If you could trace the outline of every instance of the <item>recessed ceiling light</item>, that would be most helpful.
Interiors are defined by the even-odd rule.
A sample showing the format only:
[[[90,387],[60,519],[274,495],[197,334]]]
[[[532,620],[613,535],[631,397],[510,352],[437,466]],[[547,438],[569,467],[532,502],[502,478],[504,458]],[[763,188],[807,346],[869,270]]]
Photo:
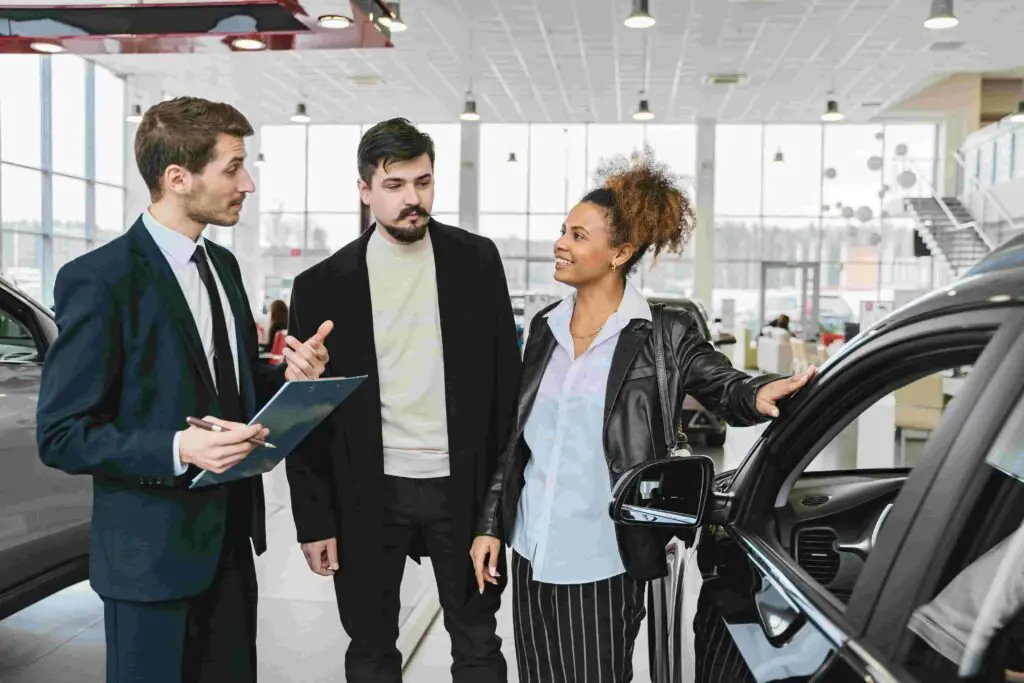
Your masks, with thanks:
[[[322,28],[335,30],[347,28],[352,24],[352,20],[348,17],[340,15],[323,15],[318,18],[318,23]]]
[[[263,41],[255,38],[236,38],[231,41],[232,46],[236,49],[244,51],[256,51],[264,49],[266,46]]]
[[[64,52],[65,48],[61,45],[56,43],[41,41],[35,41],[30,44],[30,48],[35,51],[46,54],[56,54]]]

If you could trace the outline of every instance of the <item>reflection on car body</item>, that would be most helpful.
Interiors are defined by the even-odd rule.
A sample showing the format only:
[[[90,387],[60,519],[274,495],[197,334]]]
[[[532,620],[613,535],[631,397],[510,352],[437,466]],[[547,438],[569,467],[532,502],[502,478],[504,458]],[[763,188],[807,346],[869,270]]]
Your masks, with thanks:
[[[39,459],[36,446],[35,416],[43,359],[58,331],[52,313],[9,283],[0,278],[0,462],[3,468],[0,486],[0,619],[5,617],[63,588],[88,578],[88,555],[92,499],[91,482],[88,478],[71,476],[45,466]]]
[[[647,594],[652,682],[789,681],[1011,681],[1024,663],[1024,607],[1014,607],[981,645],[976,676],[962,679],[957,672],[972,663],[924,638],[911,620],[960,574],[1009,538],[1024,522],[1024,485],[1006,462],[1024,441],[1024,236],[992,254],[959,282],[912,303],[858,336],[824,366],[817,379],[783,405],[783,416],[770,425],[735,471],[705,477],[694,458],[670,458],[641,465],[625,473],[614,490],[611,513],[618,524],[658,525],[677,535],[667,546],[668,577],[652,583]],[[885,411],[886,397],[924,377],[966,366],[972,369],[909,467],[881,466],[854,446],[856,464],[831,467],[826,450],[836,441],[857,433],[857,420],[871,411]],[[683,490],[676,501],[659,500],[650,481],[693,476],[706,487],[700,494]],[[691,509],[696,523],[673,522],[680,509]],[[999,582],[987,582],[978,589],[986,596]]]

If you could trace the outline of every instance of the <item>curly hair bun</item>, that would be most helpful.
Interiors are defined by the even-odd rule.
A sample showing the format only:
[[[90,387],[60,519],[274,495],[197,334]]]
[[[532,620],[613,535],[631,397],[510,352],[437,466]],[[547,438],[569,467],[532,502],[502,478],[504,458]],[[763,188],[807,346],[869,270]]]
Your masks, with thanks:
[[[649,145],[643,151],[628,158],[622,157],[607,162],[598,170],[599,177],[603,177],[603,185],[615,198],[615,207],[619,220],[615,228],[617,243],[630,243],[644,249],[652,247],[655,258],[663,251],[680,254],[695,228],[695,217],[693,209],[682,189],[678,178],[663,164],[656,161]]]

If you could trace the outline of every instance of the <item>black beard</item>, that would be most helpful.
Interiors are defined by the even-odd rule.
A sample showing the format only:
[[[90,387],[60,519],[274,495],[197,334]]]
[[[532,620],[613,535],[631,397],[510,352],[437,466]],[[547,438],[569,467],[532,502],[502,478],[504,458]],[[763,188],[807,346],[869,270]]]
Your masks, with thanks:
[[[381,223],[380,224],[390,236],[398,242],[407,245],[415,243],[423,239],[426,235],[428,228],[428,221],[424,221],[421,226],[409,228],[401,228]]]

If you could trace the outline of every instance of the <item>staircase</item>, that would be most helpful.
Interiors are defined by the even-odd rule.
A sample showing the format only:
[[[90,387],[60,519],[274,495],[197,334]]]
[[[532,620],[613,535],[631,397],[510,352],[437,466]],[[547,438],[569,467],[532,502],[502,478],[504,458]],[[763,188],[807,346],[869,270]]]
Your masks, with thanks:
[[[919,230],[925,242],[934,255],[941,256],[958,277],[991,251],[991,249],[976,229],[974,219],[967,208],[956,198],[943,198],[941,202],[934,198],[909,198],[910,207],[919,219]]]

